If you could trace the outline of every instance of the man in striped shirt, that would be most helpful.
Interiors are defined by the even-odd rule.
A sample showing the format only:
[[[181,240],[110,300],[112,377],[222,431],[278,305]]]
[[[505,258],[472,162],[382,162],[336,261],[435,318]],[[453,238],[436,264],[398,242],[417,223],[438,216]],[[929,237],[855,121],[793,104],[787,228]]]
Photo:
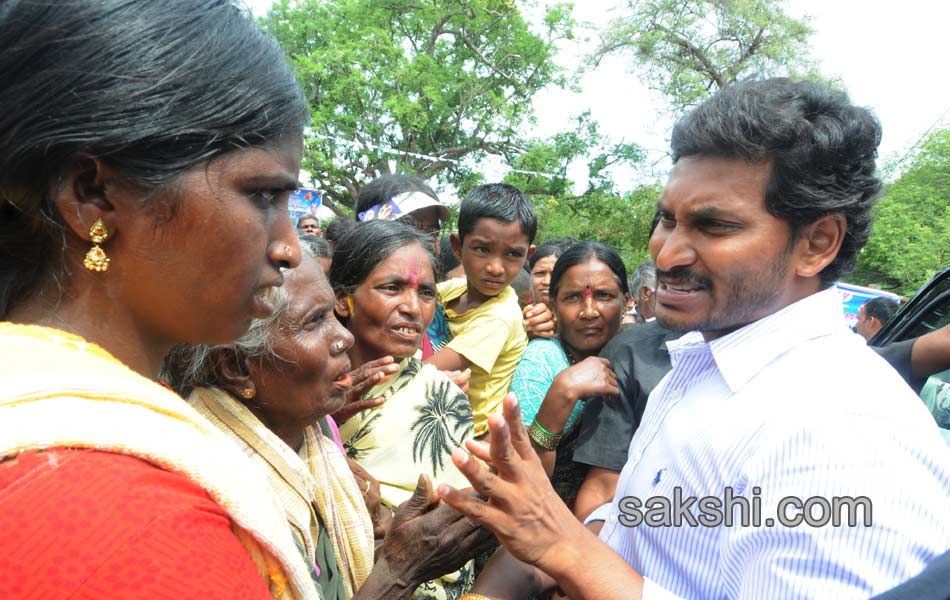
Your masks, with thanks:
[[[469,445],[472,455],[493,462],[498,474],[459,451],[453,459],[487,501],[443,487],[444,500],[494,531],[509,554],[497,556],[475,588],[489,598],[519,598],[556,583],[573,599],[686,598],[864,598],[890,588],[920,572],[928,561],[950,549],[950,454],[927,410],[894,371],[847,328],[832,283],[850,270],[870,231],[870,211],[881,184],[874,174],[880,126],[873,116],[840,94],[811,83],[774,79],[735,83],[707,101],[676,125],[672,138],[674,168],[657,208],[659,221],[649,244],[658,272],[656,317],[663,325],[686,335],[668,344],[673,368],[651,395],[612,499],[587,518],[599,539],[573,519],[550,490],[517,417],[516,401],[506,398],[505,415],[491,418],[492,447]]]

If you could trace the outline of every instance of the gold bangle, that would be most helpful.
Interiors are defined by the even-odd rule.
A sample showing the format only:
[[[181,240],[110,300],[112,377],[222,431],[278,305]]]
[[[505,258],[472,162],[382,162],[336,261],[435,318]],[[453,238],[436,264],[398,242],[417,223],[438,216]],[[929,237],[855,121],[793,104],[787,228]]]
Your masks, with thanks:
[[[553,451],[557,449],[563,434],[553,434],[549,432],[541,426],[535,418],[532,422],[527,431],[530,439],[546,450]]]
[[[474,593],[466,593],[457,600],[492,600],[485,596],[480,594]]]

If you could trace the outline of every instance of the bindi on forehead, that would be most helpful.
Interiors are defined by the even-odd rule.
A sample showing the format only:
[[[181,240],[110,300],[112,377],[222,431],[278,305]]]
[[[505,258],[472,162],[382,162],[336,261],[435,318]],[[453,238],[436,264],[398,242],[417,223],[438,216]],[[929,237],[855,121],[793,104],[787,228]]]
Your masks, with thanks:
[[[418,258],[414,258],[410,265],[407,279],[409,284],[413,287],[418,287],[421,279],[420,267]]]

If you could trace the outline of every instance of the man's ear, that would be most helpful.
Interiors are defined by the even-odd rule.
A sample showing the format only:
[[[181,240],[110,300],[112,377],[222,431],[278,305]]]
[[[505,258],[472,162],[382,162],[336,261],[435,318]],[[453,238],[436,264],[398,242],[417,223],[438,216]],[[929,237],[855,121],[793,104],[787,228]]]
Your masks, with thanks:
[[[459,234],[450,234],[450,241],[453,253],[460,261],[462,257],[462,241],[458,235]]]
[[[836,258],[847,232],[847,223],[845,217],[838,213],[832,213],[823,216],[813,223],[804,227],[799,233],[799,238],[796,242],[796,264],[795,271],[796,275],[807,278],[816,276]]]
[[[215,346],[210,349],[210,357],[215,367],[215,371],[219,376],[221,387],[236,397],[241,398],[244,391],[248,389],[256,392],[251,376],[251,370],[246,361],[240,360],[232,348],[228,346]]]
[[[102,219],[109,236],[113,238],[119,228],[116,219],[116,211],[108,196],[109,189],[115,184],[117,174],[114,169],[99,159],[86,155],[81,155],[66,170],[55,188],[48,190],[66,227],[82,240],[91,241],[90,229],[97,220]]]
[[[536,246],[533,244],[531,244],[528,249],[525,259],[526,259],[526,262],[533,256],[536,250]]]

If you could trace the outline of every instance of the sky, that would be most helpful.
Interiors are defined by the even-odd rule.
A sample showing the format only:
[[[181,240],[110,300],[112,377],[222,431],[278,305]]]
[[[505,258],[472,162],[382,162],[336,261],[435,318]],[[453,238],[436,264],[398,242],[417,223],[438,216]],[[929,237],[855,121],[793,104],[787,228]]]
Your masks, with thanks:
[[[822,74],[840,77],[854,102],[872,109],[884,125],[879,155],[885,160],[903,157],[936,121],[950,127],[950,70],[946,65],[950,52],[950,1],[938,0],[789,0],[786,11],[795,18],[808,16],[815,32],[811,39],[811,54],[818,60]],[[615,172],[614,177],[620,190],[629,190],[645,180],[664,178],[671,165],[666,152],[672,122],[664,111],[663,98],[640,83],[628,57],[617,55],[604,59],[597,68],[580,75],[580,93],[553,88],[542,91],[534,98],[537,123],[529,133],[544,137],[569,128],[573,117],[589,109],[611,141],[635,142],[647,150],[646,166],[639,172]],[[576,69],[596,44],[598,32],[610,19],[622,13],[628,3],[622,0],[578,0],[575,4],[575,19],[587,25],[573,42],[562,43],[556,61],[566,69]],[[506,172],[500,161],[487,161],[484,167],[487,180],[499,180]],[[586,187],[584,165],[577,164],[569,172],[580,190]],[[271,0],[245,0],[258,15],[265,13]],[[535,8],[528,8],[528,16],[543,14],[543,8],[550,0],[537,0]]]

